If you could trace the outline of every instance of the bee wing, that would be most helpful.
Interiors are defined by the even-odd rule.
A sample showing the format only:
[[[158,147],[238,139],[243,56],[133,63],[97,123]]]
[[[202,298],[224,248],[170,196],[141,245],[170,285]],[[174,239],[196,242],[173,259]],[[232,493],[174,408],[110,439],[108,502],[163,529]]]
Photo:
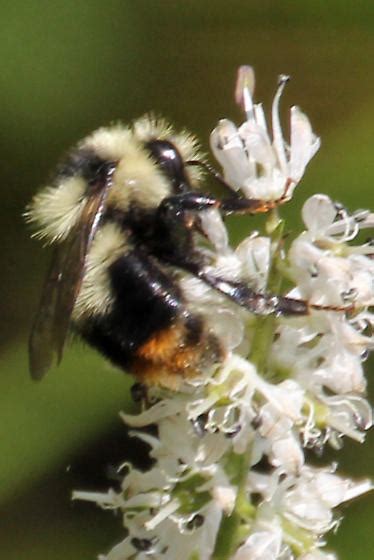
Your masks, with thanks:
[[[55,311],[59,284],[63,261],[63,247],[59,246],[54,250],[50,268],[47,274],[43,287],[42,294],[37,314],[34,320],[29,340],[29,368],[32,379],[40,379],[51,366],[54,358],[55,338],[54,326],[55,320]]]
[[[86,258],[88,252],[104,210],[108,192],[111,185],[110,174],[107,174],[105,178],[101,178],[97,183],[90,185],[90,192],[78,223],[65,241],[56,247],[48,273],[43,287],[43,291],[37,314],[34,321],[29,341],[29,365],[31,377],[36,380],[41,379],[51,366],[56,356],[59,363],[61,359],[73,309],[83,280]]]

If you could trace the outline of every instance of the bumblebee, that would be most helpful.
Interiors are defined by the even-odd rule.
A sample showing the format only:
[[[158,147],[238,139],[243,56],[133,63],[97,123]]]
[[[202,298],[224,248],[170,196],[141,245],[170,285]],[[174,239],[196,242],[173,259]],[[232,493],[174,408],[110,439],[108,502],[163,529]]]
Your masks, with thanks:
[[[29,341],[30,372],[34,379],[41,379],[55,360],[61,360],[67,335],[70,329],[122,370],[134,374],[141,383],[175,386],[181,378],[190,377],[223,360],[226,352],[225,344],[209,327],[203,314],[194,311],[180,282],[181,274],[192,275],[240,306],[256,314],[274,313],[296,315],[309,313],[307,302],[269,294],[257,293],[245,283],[222,278],[207,265],[207,254],[201,248],[199,237],[204,235],[201,220],[201,212],[215,207],[221,214],[265,212],[283,200],[270,202],[245,198],[233,190],[203,161],[196,139],[186,132],[177,133],[166,123],[147,116],[135,121],[132,126],[116,125],[98,130],[80,142],[59,167],[52,184],[35,196],[28,208],[27,217],[37,228],[36,235],[55,248]],[[220,199],[200,191],[201,173],[204,166],[228,189],[228,195]]]

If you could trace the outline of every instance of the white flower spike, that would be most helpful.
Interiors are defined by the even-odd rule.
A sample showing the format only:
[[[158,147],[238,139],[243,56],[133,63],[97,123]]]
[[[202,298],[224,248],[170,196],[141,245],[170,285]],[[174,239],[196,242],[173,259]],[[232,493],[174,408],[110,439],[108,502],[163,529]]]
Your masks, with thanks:
[[[145,410],[138,415],[121,414],[123,421],[134,430],[131,434],[149,444],[152,466],[145,472],[127,465],[121,487],[104,493],[76,491],[75,496],[121,512],[127,536],[100,560],[309,560],[337,560],[335,555],[324,550],[326,532],[337,528],[340,518],[338,506],[372,489],[371,480],[354,481],[340,476],[333,464],[319,469],[309,464],[305,449],[321,454],[327,444],[339,451],[345,436],[362,443],[372,423],[372,409],[366,399],[365,359],[374,346],[374,248],[372,242],[359,243],[360,230],[374,227],[374,215],[366,210],[350,213],[325,195],[315,195],[305,202],[302,212],[305,230],[293,237],[288,249],[265,227],[262,233],[252,233],[235,249],[230,246],[226,229],[219,213],[206,214],[203,226],[215,258],[210,270],[233,281],[246,280],[251,288],[264,292],[276,289],[282,276],[294,285],[286,295],[326,306],[297,317],[272,315],[256,317],[216,293],[199,280],[186,276],[181,284],[197,313],[203,313],[212,329],[227,343],[228,356],[224,363],[199,378],[192,378],[173,393],[153,387],[148,390]],[[291,136],[289,145],[284,141],[279,121],[279,101],[288,78],[282,76],[272,107],[272,138],[268,133],[262,106],[253,102],[254,74],[250,67],[240,68],[235,96],[247,119],[239,128],[223,119],[212,133],[212,150],[223,167],[226,182],[246,196],[270,200],[289,199],[320,144],[306,116],[295,107],[291,109]],[[152,434],[140,430],[150,425],[158,427]]]

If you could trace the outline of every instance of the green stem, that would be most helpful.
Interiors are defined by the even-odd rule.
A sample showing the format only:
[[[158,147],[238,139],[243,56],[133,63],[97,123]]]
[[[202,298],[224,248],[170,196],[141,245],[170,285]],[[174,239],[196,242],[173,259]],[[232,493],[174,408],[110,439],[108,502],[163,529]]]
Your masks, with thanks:
[[[256,318],[256,321],[249,359],[257,368],[257,370],[266,376],[269,353],[269,349],[272,345],[276,323],[276,318],[274,314]],[[282,279],[278,271],[277,264],[281,246],[284,228],[284,222],[280,220],[276,209],[270,213],[265,227],[271,238],[272,248],[271,260],[267,286],[268,293],[279,293]]]
[[[256,509],[249,503],[246,489],[252,456],[252,446],[250,443],[245,452],[241,456],[235,455],[235,462],[237,473],[235,477],[237,485],[237,495],[233,512],[228,516],[223,517],[218,533],[215,548],[213,555],[213,560],[228,560],[235,552],[243,537],[241,529],[243,523],[253,519]],[[249,359],[263,375],[266,375],[268,357],[270,353],[269,350],[273,342],[276,319],[274,315],[262,317],[257,317],[254,328],[254,332]],[[266,225],[267,233],[271,236],[272,246],[272,260],[269,273],[267,288],[269,292],[276,293],[280,290],[280,279],[276,269],[275,262],[279,255],[282,240],[284,223],[279,220],[277,212],[273,211],[269,216]]]
[[[279,218],[276,208],[270,215],[266,224],[266,229],[270,235],[272,246],[270,269],[268,277],[267,290],[274,293],[279,292],[282,278],[278,270],[280,254],[283,241],[284,228],[285,222]]]
[[[252,447],[250,444],[245,453],[237,457],[237,462],[236,460],[238,472],[237,477],[237,494],[234,509],[231,515],[223,517],[218,534],[212,560],[228,560],[234,553],[238,544],[238,537],[240,534],[240,527],[243,519],[253,512],[253,508],[248,502],[246,490],[249,467],[252,453]]]

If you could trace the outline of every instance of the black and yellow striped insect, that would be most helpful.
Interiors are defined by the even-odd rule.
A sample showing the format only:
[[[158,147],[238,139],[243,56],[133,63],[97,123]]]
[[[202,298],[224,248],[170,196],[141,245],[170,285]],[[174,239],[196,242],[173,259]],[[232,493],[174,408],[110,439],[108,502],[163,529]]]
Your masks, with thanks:
[[[202,159],[196,139],[188,133],[176,133],[167,123],[144,116],[129,127],[118,125],[100,129],[80,142],[59,167],[52,185],[47,187],[34,197],[27,211],[27,217],[37,228],[36,235],[54,247],[54,252],[30,338],[30,370],[33,378],[40,379],[56,359],[60,361],[69,329],[75,332],[117,366],[135,375],[141,383],[174,386],[179,378],[195,375],[211,364],[222,361],[226,351],[224,343],[206,322],[203,314],[192,310],[190,296],[182,287],[180,281],[182,272],[196,277],[213,289],[253,313],[298,315],[308,313],[308,304],[303,301],[256,292],[243,282],[230,281],[214,273],[207,266],[209,259],[198,243],[198,237],[204,234],[200,219],[202,211],[215,208],[222,214],[265,212],[284,200],[269,202],[244,198],[230,188]],[[201,170],[205,166],[229,191],[228,196],[221,199],[200,192]]]

